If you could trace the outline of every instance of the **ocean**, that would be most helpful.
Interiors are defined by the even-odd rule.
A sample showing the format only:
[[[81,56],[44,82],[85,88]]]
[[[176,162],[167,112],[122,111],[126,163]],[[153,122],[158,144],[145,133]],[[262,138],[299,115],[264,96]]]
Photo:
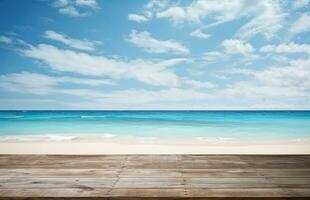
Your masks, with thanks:
[[[71,140],[81,137],[85,138],[89,137],[114,138],[131,137],[170,140],[177,139],[218,140],[289,140],[305,140],[310,139],[310,111],[0,111],[0,140],[4,140],[17,139],[24,140],[42,137],[51,140]]]

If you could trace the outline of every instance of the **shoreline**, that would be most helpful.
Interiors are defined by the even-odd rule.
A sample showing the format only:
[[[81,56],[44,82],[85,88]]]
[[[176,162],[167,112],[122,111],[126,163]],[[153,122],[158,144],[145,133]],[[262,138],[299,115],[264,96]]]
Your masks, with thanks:
[[[118,154],[310,154],[310,142],[282,143],[269,143],[263,144],[253,143],[247,144],[243,142],[231,144],[227,143],[207,144],[167,144],[145,143],[137,143],[130,142],[124,143],[120,143],[109,141],[99,141],[49,141],[9,141],[5,142],[0,142],[0,154],[42,154],[73,155],[78,154],[83,155]]]

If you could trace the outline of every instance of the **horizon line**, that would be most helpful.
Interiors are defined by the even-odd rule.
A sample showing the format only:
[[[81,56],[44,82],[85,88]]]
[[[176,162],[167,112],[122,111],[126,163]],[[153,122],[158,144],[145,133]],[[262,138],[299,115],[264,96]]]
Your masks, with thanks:
[[[0,112],[6,111],[4,112],[11,111],[20,111],[24,112],[31,111],[100,111],[98,112],[108,111],[106,112],[113,111],[119,112],[124,111],[133,111],[131,112],[138,111],[155,111],[159,112],[166,111],[183,111],[181,112],[188,111],[188,112],[195,111],[308,111],[309,113],[310,109],[105,109],[107,110],[101,109],[96,110],[94,109],[49,109],[24,109],[0,109]]]

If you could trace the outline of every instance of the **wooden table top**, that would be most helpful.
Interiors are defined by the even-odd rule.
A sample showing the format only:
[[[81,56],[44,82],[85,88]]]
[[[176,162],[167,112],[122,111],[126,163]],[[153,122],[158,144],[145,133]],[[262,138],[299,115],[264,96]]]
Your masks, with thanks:
[[[0,155],[0,199],[49,199],[65,197],[69,199],[75,199],[85,197],[95,199],[137,199],[141,198],[158,199],[196,199],[234,199],[243,198],[258,199],[268,197],[274,199],[310,199],[310,155],[88,155]]]

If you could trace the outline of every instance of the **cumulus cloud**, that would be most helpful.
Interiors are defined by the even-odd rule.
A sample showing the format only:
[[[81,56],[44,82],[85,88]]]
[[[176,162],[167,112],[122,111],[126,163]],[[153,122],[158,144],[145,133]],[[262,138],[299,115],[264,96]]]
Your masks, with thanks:
[[[260,50],[261,52],[276,53],[305,53],[310,54],[310,45],[308,44],[297,44],[293,42],[291,42],[287,44],[273,45],[269,45],[263,46]]]
[[[148,106],[154,104],[159,104],[160,102],[164,102],[168,105],[172,103],[186,102],[194,100],[204,100],[210,98],[208,94],[188,89],[172,88],[167,89],[157,90],[147,90],[139,89],[141,90],[132,89],[116,91],[105,95],[105,99],[112,104],[116,105],[131,106],[138,106],[136,105]],[[126,101],[123,100],[126,99]]]
[[[136,13],[132,13],[128,15],[128,20],[139,22],[137,23],[148,21],[155,15],[153,14],[163,9],[168,5],[168,1],[166,0],[150,0],[143,8],[141,12]]]
[[[93,9],[98,9],[100,8],[96,0],[76,0],[75,3],[78,7],[79,6],[89,7]]]
[[[285,18],[285,14],[280,4],[276,1],[269,0],[265,0],[263,1],[259,1],[246,8],[247,9],[243,11],[246,12],[248,8],[250,12],[249,14],[253,16],[253,17],[249,22],[244,25],[238,30],[237,35],[242,38],[245,39],[249,38],[258,34],[262,35],[269,39],[275,35],[275,33],[283,27],[284,20]]]
[[[229,40],[225,40],[222,42],[222,46],[224,47],[226,53],[231,54],[237,54],[248,55],[252,54],[255,50],[250,43],[241,40],[233,39],[227,39]]]
[[[289,30],[289,34],[290,32],[291,36],[294,36],[301,33],[305,33],[310,31],[310,15],[307,13],[303,13],[291,26]]]
[[[100,44],[97,42],[93,42],[86,40],[81,40],[73,38],[70,37],[62,33],[58,33],[54,31],[50,30],[49,30],[45,32],[44,35],[45,38],[61,42],[71,47],[76,49],[90,51],[94,51],[96,47],[97,44]]]
[[[120,109],[137,108],[196,108],[200,109],[207,108],[270,108],[298,108],[295,106],[308,106],[303,100],[309,98],[310,80],[309,60],[296,60],[291,62],[286,66],[273,66],[261,71],[248,69],[246,70],[237,70],[233,73],[238,73],[255,78],[245,81],[240,81],[228,85],[218,90],[210,90],[208,93],[197,90],[177,88],[173,88],[156,90],[134,89],[123,89],[106,92],[96,89],[73,89],[62,87],[61,83],[68,82],[75,84],[75,81],[68,80],[68,77],[54,77],[29,73],[9,74],[0,76],[0,88],[15,92],[39,95],[47,95],[56,94],[76,96],[82,97],[76,106],[79,108],[104,108],[111,109],[116,108]],[[215,86],[208,82],[188,80],[187,84],[196,89],[213,89]],[[71,101],[67,104],[74,104]],[[88,81],[85,81],[86,86]]]
[[[110,58],[103,56],[95,56],[85,53],[68,50],[60,49],[54,46],[46,44],[39,44],[39,45],[26,48],[21,50],[22,55],[35,59],[40,61],[55,71],[76,73],[78,74],[96,76],[104,76],[116,79],[133,79],[148,84],[162,86],[164,85],[169,86],[175,86],[179,84],[179,77],[169,68],[186,61],[186,59],[179,58],[155,61],[138,59],[132,60]]]
[[[187,54],[190,52],[189,51],[184,45],[177,41],[173,40],[162,40],[152,37],[152,36],[149,32],[145,31],[142,32],[138,32],[134,29],[126,39],[129,42],[139,47],[144,49],[148,52],[153,53],[164,53],[183,54]]]
[[[219,31],[223,28],[228,28],[230,33],[217,36],[212,34],[213,39],[192,50],[191,64],[185,64],[190,60],[183,58],[161,59],[142,58],[138,59],[94,54],[99,43],[90,40],[74,38],[72,36],[51,30],[45,31],[44,38],[55,41],[55,45],[43,44],[30,45],[6,33],[9,37],[0,35],[0,43],[18,51],[21,55],[31,59],[51,71],[47,74],[24,72],[0,75],[0,89],[21,93],[31,94],[53,99],[55,95],[58,99],[66,95],[78,96],[80,98],[63,98],[66,104],[73,105],[72,99],[77,99],[75,108],[108,108],[112,109],[157,108],[183,108],[188,109],[195,108],[202,109],[239,108],[243,109],[252,108],[310,108],[310,79],[309,60],[296,60],[306,58],[310,55],[309,44],[305,44],[305,34],[310,30],[309,23],[309,13],[304,12],[309,0],[286,2],[267,0],[258,1],[246,0],[225,0],[220,3],[214,0],[196,0],[188,2],[178,1],[161,1],[153,0],[146,3],[142,10],[128,15],[128,20],[140,23],[149,21],[153,19],[167,19],[180,28],[185,28],[189,36],[205,39],[210,37],[209,32]],[[150,53],[168,55],[156,55],[165,58],[175,55],[189,56],[190,50],[182,42],[172,38],[166,38],[157,36],[156,32],[138,31],[134,30],[126,37],[126,41]],[[72,16],[86,16],[100,8],[96,0],[57,0],[54,5],[61,13]],[[277,43],[285,33],[290,38],[298,35],[297,42]],[[265,59],[254,59],[248,62],[247,58],[257,57],[264,54]],[[228,35],[232,39],[225,38],[222,43],[217,42]],[[226,74],[219,73],[224,69],[231,72]],[[227,26],[222,23],[237,20]],[[261,36],[270,39],[277,39],[266,42]],[[205,48],[208,52],[200,53]],[[257,52],[255,47],[261,47]],[[67,46],[56,43],[61,42]],[[221,24],[221,27],[213,27]],[[287,30],[282,29],[287,26]]]
[[[202,0],[197,0],[186,6],[173,5],[162,11],[156,13],[156,18],[167,18],[175,23],[192,22],[200,23],[205,18],[209,16],[213,16],[216,22],[217,23],[231,20],[235,18],[239,15],[242,8],[242,1],[235,1],[223,0],[220,5],[217,1],[209,0],[208,1]]]
[[[108,84],[114,84],[110,80],[92,79],[65,77],[58,77],[35,73],[25,72],[17,73],[0,75],[0,88],[8,91],[36,95],[53,95],[57,94],[64,95],[77,96],[82,97],[79,108],[83,105],[83,99],[87,99],[87,101],[92,103],[87,107],[96,105],[97,108],[103,105],[107,108],[111,108],[111,106],[123,106],[126,108],[134,106],[149,106],[153,104],[158,104],[158,102],[175,103],[180,101],[185,102],[193,100],[201,100],[208,99],[209,95],[204,93],[198,92],[194,90],[188,89],[173,88],[157,90],[131,89],[126,89],[103,92],[99,89],[89,88],[91,89],[77,89],[65,87],[62,83],[83,84],[89,86],[103,85]],[[201,82],[198,87],[207,87],[205,82],[203,86]]]
[[[296,0],[294,1],[293,2],[293,8],[298,9],[306,7],[310,5],[310,0]]]
[[[305,94],[310,90],[310,60],[293,60],[286,66],[276,67],[278,66],[268,68],[268,69],[262,71],[254,74],[255,77],[259,80],[264,83],[272,86],[283,87],[293,88],[297,91],[298,91],[302,92],[299,94],[309,96],[309,94]]]
[[[156,18],[166,18],[171,20],[175,24],[190,22],[201,24],[208,22],[207,26],[212,26],[242,18],[250,18],[250,21],[243,25],[237,33],[237,36],[244,39],[249,38],[255,35],[260,34],[267,38],[271,38],[279,30],[283,27],[283,23],[285,18],[285,14],[279,2],[270,0],[258,1],[254,2],[245,0],[223,0],[219,5],[218,1],[212,0],[197,0],[185,6],[173,5],[167,6],[166,9],[156,12]]]
[[[57,8],[58,8],[59,13],[66,15],[68,15],[74,17],[82,17],[90,15],[92,11],[100,9],[100,7],[97,2],[96,0],[55,0],[54,4],[52,5]]]
[[[128,16],[128,20],[138,22],[143,22],[148,21],[148,18],[143,15],[135,14],[129,14]]]
[[[194,31],[190,33],[190,36],[196,37],[204,39],[208,39],[210,36],[210,35],[203,32],[199,29],[198,29],[194,30]]]
[[[189,89],[172,88],[156,90],[134,89],[127,89],[115,90],[107,92],[97,89],[81,89],[67,88],[54,82],[53,78],[45,77],[37,77],[25,78],[15,77],[16,75],[9,74],[0,76],[0,89],[2,89],[13,92],[28,94],[43,96],[50,95],[64,95],[77,96],[80,98],[78,104],[74,105],[74,101],[67,102],[63,99],[61,104],[66,104],[66,106],[76,106],[77,108],[95,109],[102,108],[107,109],[150,108],[168,106],[181,104],[185,104],[191,101],[204,101],[210,98],[209,94],[204,93]],[[45,81],[51,81],[46,83]]]
[[[188,80],[183,81],[186,82],[184,83],[194,88],[201,89],[210,89],[215,88],[215,85],[213,83],[206,81],[201,81],[186,79]]]
[[[9,44],[13,43],[12,42],[12,39],[6,36],[0,36],[0,43]]]
[[[0,46],[4,46],[8,49],[14,50],[16,48],[20,48],[18,47],[23,48],[28,46],[28,45],[24,40],[20,39],[15,35],[13,34],[9,34],[9,33],[6,35],[0,35]]]
[[[309,59],[305,60],[295,60],[291,61],[285,66],[273,66],[266,69],[260,71],[256,70],[245,69],[233,70],[228,73],[242,74],[256,79],[252,80],[235,83],[228,88],[222,91],[228,95],[247,97],[255,98],[255,96],[259,97],[260,96],[266,98],[273,98],[277,97],[283,101],[287,100],[284,98],[292,98],[302,100],[310,96],[310,67],[310,60]]]
[[[76,78],[65,76],[53,76],[41,74],[25,72],[13,74],[0,75],[0,88],[14,92],[38,95],[51,95],[55,94],[75,96],[80,97],[80,101],[75,105],[74,102],[63,102],[70,106],[76,106],[78,108],[86,108],[90,109],[95,108],[116,109],[153,108],[157,109],[162,108],[178,109],[182,108],[191,109],[212,109],[259,108],[283,108],[306,108],[308,104],[304,100],[310,97],[309,93],[310,89],[310,60],[295,60],[284,66],[275,66],[269,67],[263,70],[242,69],[236,70],[232,73],[244,75],[255,78],[229,84],[219,90],[214,89],[215,85],[210,82],[185,79],[185,84],[191,87],[190,89],[178,88],[173,87],[166,89],[153,90],[139,89],[124,89],[114,90],[107,92],[105,90],[92,88],[88,89],[77,89],[65,87],[62,83],[81,84],[94,86],[102,84],[110,84],[110,80],[106,83],[100,79],[92,79]],[[197,89],[211,89],[207,93]]]
[[[66,15],[77,17],[87,16],[87,13],[80,13],[75,7],[71,6],[65,6],[67,7],[59,8],[59,13]]]
[[[206,52],[202,54],[202,59],[207,62],[211,63],[216,62],[221,59],[223,59],[225,55],[223,53],[215,51],[210,51],[212,52]]]
[[[96,86],[101,85],[112,85],[115,83],[111,80],[99,79],[77,78],[76,77],[60,76],[57,77],[43,74],[27,72],[22,72],[20,73],[15,73],[0,75],[0,87],[4,89],[12,91],[25,93],[38,94],[43,95],[41,94],[58,93],[66,93],[63,91],[71,91],[71,94],[79,94],[72,91],[79,91],[77,90],[64,90],[57,87],[64,83],[68,83],[78,85]]]

